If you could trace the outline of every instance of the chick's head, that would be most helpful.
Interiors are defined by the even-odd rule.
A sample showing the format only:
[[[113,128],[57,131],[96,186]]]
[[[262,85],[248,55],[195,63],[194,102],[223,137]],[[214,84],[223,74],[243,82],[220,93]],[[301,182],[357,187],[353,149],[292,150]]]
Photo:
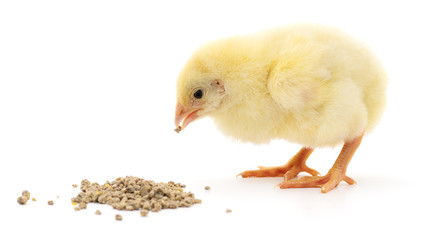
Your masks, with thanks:
[[[178,79],[177,86],[177,102],[175,116],[175,125],[182,130],[191,122],[216,110],[220,107],[226,94],[224,81],[213,74],[212,71],[207,71],[203,65],[193,61],[189,61],[182,71]]]
[[[193,53],[183,68],[178,78],[177,85],[177,98],[178,102],[176,108],[175,123],[178,128],[183,129],[192,121],[203,116],[213,116],[219,112],[227,112],[232,106],[237,105],[247,99],[246,93],[258,88],[256,81],[245,81],[243,85],[241,80],[254,79],[262,79],[266,72],[264,66],[266,61],[261,61],[255,56],[265,56],[261,47],[255,46],[249,41],[243,41],[239,36],[213,41],[202,46]],[[260,85],[264,86],[264,82]]]

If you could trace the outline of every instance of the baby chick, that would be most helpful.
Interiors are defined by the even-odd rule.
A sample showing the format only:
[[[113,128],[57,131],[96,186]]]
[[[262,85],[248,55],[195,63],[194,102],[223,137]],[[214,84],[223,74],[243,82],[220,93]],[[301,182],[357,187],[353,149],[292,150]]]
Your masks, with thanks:
[[[177,83],[177,101],[175,123],[178,131],[183,130],[189,123],[202,116],[211,116],[218,127],[224,134],[244,142],[265,143],[273,139],[284,139],[304,146],[286,165],[275,167],[261,167],[257,170],[251,170],[240,173],[241,177],[266,177],[283,176],[284,180],[279,186],[285,188],[321,187],[321,191],[325,193],[333,189],[343,180],[353,185],[355,181],[346,175],[346,169],[353,155],[360,144],[364,134],[373,130],[383,113],[386,100],[387,77],[379,61],[364,44],[338,29],[311,24],[296,24],[252,35],[232,37],[211,42],[199,48],[188,61],[179,75]],[[344,144],[342,149],[334,165],[325,176],[319,176],[318,172],[306,166],[305,162],[316,147],[332,146]],[[301,172],[306,172],[312,175],[297,179],[293,179]]]

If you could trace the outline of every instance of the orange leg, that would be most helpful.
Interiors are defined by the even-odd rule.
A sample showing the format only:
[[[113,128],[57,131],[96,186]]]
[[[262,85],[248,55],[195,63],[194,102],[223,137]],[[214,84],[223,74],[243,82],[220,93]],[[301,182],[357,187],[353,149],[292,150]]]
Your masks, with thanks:
[[[242,176],[243,178],[252,177],[282,177],[286,180],[294,178],[301,172],[306,172],[316,177],[319,173],[317,171],[306,166],[306,161],[314,149],[304,147],[284,165],[275,167],[267,167],[259,166],[257,170],[251,170],[245,171],[236,176]]]
[[[321,192],[325,193],[335,188],[342,180],[346,182],[351,185],[356,182],[351,178],[346,175],[346,169],[356,150],[360,144],[363,137],[362,135],[350,141],[345,143],[336,161],[333,166],[325,176],[311,176],[304,177],[300,179],[287,181],[282,182],[279,186],[281,188],[300,188],[317,187],[321,187]]]

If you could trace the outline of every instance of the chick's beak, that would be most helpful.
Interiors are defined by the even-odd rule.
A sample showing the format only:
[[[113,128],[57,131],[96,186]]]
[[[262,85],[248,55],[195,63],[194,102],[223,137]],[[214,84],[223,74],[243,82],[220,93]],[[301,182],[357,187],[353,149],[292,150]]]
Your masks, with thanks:
[[[181,104],[178,102],[176,106],[175,119],[175,124],[178,129],[179,127],[179,130],[183,130],[188,124],[197,118],[198,118],[199,115],[196,113],[201,109],[185,109],[185,107]]]

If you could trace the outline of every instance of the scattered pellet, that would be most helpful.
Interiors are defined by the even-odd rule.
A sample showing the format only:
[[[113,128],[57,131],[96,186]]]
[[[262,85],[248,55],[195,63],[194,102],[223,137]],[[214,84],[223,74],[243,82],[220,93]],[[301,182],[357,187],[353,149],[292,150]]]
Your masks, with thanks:
[[[97,215],[101,215],[101,211],[100,210],[96,210],[95,213]]]
[[[144,217],[148,215],[148,210],[145,209],[141,209],[140,214],[140,215]]]
[[[75,207],[74,208],[75,211],[80,211],[81,209],[81,208],[77,206]]]
[[[56,198],[59,199],[60,197],[58,194]]]
[[[120,214],[116,214],[115,217],[115,218],[117,221],[121,221],[123,219],[121,215]]]
[[[49,204],[47,205],[54,205],[54,201],[53,200],[49,200],[47,203]]]
[[[24,190],[21,195],[22,196],[26,197],[28,200],[30,197],[30,192],[26,190]]]
[[[34,198],[31,199],[32,201],[36,201],[36,199]]]
[[[17,198],[17,202],[22,205],[25,205],[27,203],[28,199],[28,198],[24,196],[20,196]]]
[[[177,126],[179,127],[175,128],[175,132],[179,133],[182,129],[181,126]]]
[[[20,194],[22,195],[17,198],[17,202],[22,205],[26,204],[29,198],[30,198],[30,194],[29,191],[25,190]]]
[[[204,190],[205,189],[206,190],[210,190],[212,188],[209,186],[205,186]]]
[[[226,211],[226,213],[231,213],[233,211],[231,209],[227,208]]]
[[[76,184],[72,184],[73,189],[74,188],[77,188],[79,186]]]

